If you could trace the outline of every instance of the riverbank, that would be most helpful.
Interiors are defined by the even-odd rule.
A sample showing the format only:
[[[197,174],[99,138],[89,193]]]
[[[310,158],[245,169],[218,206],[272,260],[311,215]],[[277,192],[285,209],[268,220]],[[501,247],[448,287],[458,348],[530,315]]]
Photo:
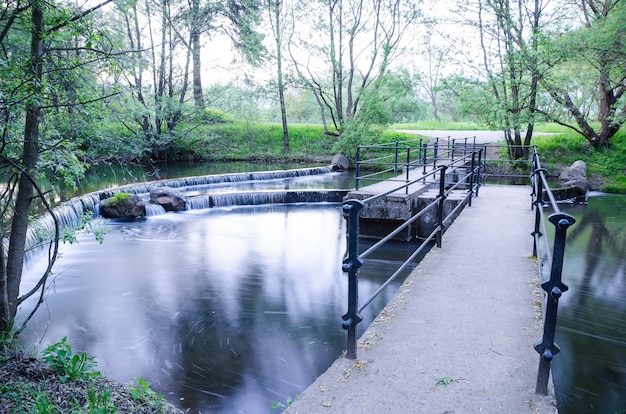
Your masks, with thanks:
[[[4,343],[0,345],[0,414],[25,413],[45,413],[49,414],[80,413],[84,412],[95,413],[115,413],[151,414],[156,412],[164,414],[182,414],[183,412],[152,391],[147,383],[131,385],[121,384],[99,375],[80,370],[81,364],[73,364],[73,373],[80,376],[74,379],[67,379],[49,364],[29,354],[17,351]],[[67,364],[72,364],[70,356]]]

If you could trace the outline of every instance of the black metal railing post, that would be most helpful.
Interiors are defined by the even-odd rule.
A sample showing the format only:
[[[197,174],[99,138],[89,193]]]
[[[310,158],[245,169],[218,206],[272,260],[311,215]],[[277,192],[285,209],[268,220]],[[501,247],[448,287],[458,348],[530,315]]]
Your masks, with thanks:
[[[554,356],[558,354],[560,350],[554,342],[558,310],[558,302],[563,292],[568,291],[568,286],[561,281],[566,239],[566,233],[568,228],[575,223],[575,219],[571,215],[559,212],[553,214],[549,217],[549,221],[555,226],[555,233],[553,251],[552,263],[549,280],[541,285],[542,289],[546,292],[546,306],[542,341],[534,346],[535,350],[541,355],[540,358],[536,387],[536,394],[548,395],[548,383],[550,372],[551,362]]]
[[[360,168],[360,146],[357,146],[356,151],[356,163],[355,182],[355,190],[359,190],[359,186]]]
[[[433,170],[436,169],[437,165],[438,149],[439,142],[439,138],[436,138],[436,140],[433,149]]]
[[[398,168],[399,152],[398,154],[399,147],[399,143],[397,140],[395,143],[394,166],[394,175],[397,175]]]
[[[411,148],[407,146],[406,151],[406,155],[405,176],[405,194],[408,195],[409,193],[409,184],[408,186],[410,179],[410,152]]]
[[[452,146],[451,147],[451,162],[454,162],[455,152],[455,139],[452,139],[451,142]],[[449,143],[450,141],[450,136],[449,138]]]
[[[439,194],[439,198],[438,213],[437,217],[439,230],[437,234],[437,247],[440,248],[442,247],[442,243],[444,228],[444,208],[446,196],[445,189],[445,177],[447,166],[441,166],[439,185],[440,183]]]
[[[471,168],[469,178],[470,178],[469,189],[469,197],[468,204],[471,208],[472,204],[472,199],[474,192],[474,186],[475,164],[475,152],[473,152],[471,158]]]
[[[532,173],[533,183],[532,194],[533,200],[532,207],[535,214],[534,225],[534,229],[532,234],[533,238],[533,256],[538,257],[538,238],[542,236],[541,229],[541,216],[542,218],[541,210],[543,202],[543,182],[540,174],[546,171],[543,169],[537,169]]]
[[[476,189],[475,196],[478,197],[479,195],[479,191],[482,184],[481,181],[481,174],[483,170],[482,167],[483,150],[482,148],[478,150],[478,159],[477,168]],[[474,149],[475,151],[475,146]]]
[[[347,221],[347,248],[346,257],[343,262],[342,270],[348,274],[348,306],[347,313],[341,317],[343,320],[342,327],[348,331],[347,348],[347,359],[356,359],[357,355],[357,342],[356,337],[357,325],[363,320],[358,313],[358,280],[359,270],[363,263],[359,255],[359,216],[364,204],[358,200],[348,200],[343,203],[342,209],[344,217]]]
[[[424,143],[423,146],[423,175],[426,175],[427,166],[426,168],[427,160],[427,150],[428,144]],[[425,182],[425,177],[424,180]]]

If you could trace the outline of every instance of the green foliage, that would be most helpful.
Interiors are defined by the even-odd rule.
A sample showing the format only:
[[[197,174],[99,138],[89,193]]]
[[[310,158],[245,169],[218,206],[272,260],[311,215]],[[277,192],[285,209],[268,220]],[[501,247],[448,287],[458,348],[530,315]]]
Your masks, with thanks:
[[[457,378],[443,377],[441,378],[434,378],[435,382],[436,380],[436,385],[445,386],[447,386],[453,383],[457,383],[462,381],[464,379],[460,378]]]
[[[93,218],[93,212],[87,210],[79,219],[74,228],[64,227],[62,231],[61,238],[62,241],[72,244],[77,242],[76,235],[79,231],[88,234],[92,234],[99,243],[102,244],[104,240],[104,236],[109,232],[109,229],[107,221],[101,218]]]
[[[411,112],[412,108],[417,106],[416,101],[405,97],[411,96],[415,83],[405,70],[397,73],[390,73],[376,82],[375,86],[367,89],[362,93],[360,110],[353,117],[347,120],[340,137],[333,147],[334,152],[343,154],[350,159],[354,159],[356,155],[356,147],[360,145],[367,145],[380,142],[384,132],[395,119],[401,117],[397,114],[407,111]]]
[[[111,399],[111,390],[106,389],[102,391],[99,391],[93,387],[90,387],[87,397],[87,413],[92,414],[112,414],[118,411],[116,407]]]
[[[163,403],[164,399],[163,395],[157,393],[151,389],[151,383],[140,378],[136,378],[135,380],[139,386],[131,386],[131,392],[132,398],[137,401],[144,401],[153,407],[157,409],[162,408]]]
[[[587,177],[598,177],[605,183],[599,190],[615,193],[626,193],[626,136],[626,131],[620,131],[613,139],[609,148],[595,148],[589,145],[583,137],[572,132],[551,136],[541,136],[533,138],[533,144],[537,146],[542,158],[542,166],[548,169],[548,172],[555,173],[560,169],[570,165],[577,160],[583,160],[587,165]]]
[[[276,402],[272,404],[271,408],[274,409],[278,409],[282,410],[291,406],[293,402],[294,401],[290,398],[292,397],[288,397],[286,401],[286,406],[284,403],[280,402]]]
[[[230,115],[218,109],[206,108],[203,116],[203,120],[209,124],[214,124],[233,123],[235,119]]]
[[[49,401],[47,395],[40,393],[34,393],[34,401],[33,412],[37,414],[55,414],[59,411],[57,407]]]
[[[338,140],[333,147],[333,152],[343,154],[350,160],[354,160],[356,157],[356,148],[360,145],[369,145],[378,142],[386,128],[386,125],[381,125],[373,123],[369,123],[365,120],[352,118],[346,124],[345,129]]]
[[[92,378],[100,375],[100,372],[94,370],[96,365],[95,357],[88,357],[85,352],[78,354],[74,354],[70,345],[67,341],[67,337],[64,337],[60,342],[50,345],[42,352],[43,360],[49,363],[54,371],[59,375],[61,381],[64,383],[70,380],[75,381],[80,381],[88,378]]]
[[[131,194],[129,193],[120,192],[111,197],[110,198],[109,200],[115,203],[122,202],[124,202],[130,199],[131,198]]]
[[[79,217],[77,222],[74,227],[66,226],[61,228],[59,238],[60,242],[73,244],[77,242],[77,233],[92,234],[99,243],[103,243],[105,235],[109,232],[107,220],[100,218],[94,218],[92,211],[85,211],[83,215]],[[39,221],[34,221],[30,225],[37,244],[28,247],[34,248],[44,243],[47,243],[53,240],[55,236],[53,229],[49,228]]]
[[[77,184],[84,176],[85,172],[90,165],[81,158],[84,154],[73,143],[64,143],[64,145],[57,146],[54,151],[46,151],[41,154],[39,165],[42,178],[48,178],[51,183],[59,181],[70,188],[77,189]]]
[[[284,159],[282,126],[277,123],[246,123],[241,121],[224,124],[204,125],[193,130],[193,134],[183,134],[175,139],[168,155],[168,159],[187,160],[209,159],[229,161],[246,160],[277,160]],[[290,153],[287,157],[291,160],[319,156],[333,156],[332,145],[336,141],[336,137],[325,135],[321,125],[289,124],[290,142]]]

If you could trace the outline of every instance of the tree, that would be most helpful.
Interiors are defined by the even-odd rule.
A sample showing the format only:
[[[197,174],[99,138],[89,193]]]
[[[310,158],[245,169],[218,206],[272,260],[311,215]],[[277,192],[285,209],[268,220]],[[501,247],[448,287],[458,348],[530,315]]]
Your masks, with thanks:
[[[326,121],[328,117],[337,133],[329,132],[338,135],[344,132],[349,122],[354,118],[360,116],[359,110],[363,96],[369,88],[378,88],[393,61],[403,50],[403,41],[408,29],[419,18],[415,2],[394,0],[389,2],[378,0],[369,2],[364,0],[326,0],[307,4],[307,9],[299,15],[300,26],[296,27],[290,42],[290,53],[298,75],[303,85],[313,92],[320,106],[324,124],[327,131]],[[313,21],[313,26],[304,20]]]
[[[8,247],[5,257],[4,243],[0,244],[0,332],[6,332],[13,328],[14,320],[19,304],[39,291],[43,293],[48,275],[56,256],[56,248],[51,249],[50,264],[40,280],[32,290],[20,296],[21,277],[27,242],[30,211],[35,199],[50,207],[35,181],[39,171],[38,162],[42,151],[46,150],[41,127],[44,114],[51,113],[50,109],[64,105],[71,108],[78,102],[72,98],[63,103],[58,101],[57,87],[65,91],[67,96],[74,96],[74,89],[63,74],[88,64],[86,59],[64,61],[61,51],[67,50],[65,40],[67,36],[83,39],[83,44],[73,47],[74,52],[85,51],[107,54],[97,50],[94,39],[98,38],[86,23],[88,15],[110,2],[106,1],[86,10],[66,8],[53,3],[35,0],[5,4],[1,18],[4,25],[0,38],[2,49],[2,68],[18,78],[9,77],[0,91],[2,120],[2,150],[0,158],[8,181],[1,195],[1,242],[8,235]],[[15,129],[19,124],[23,125],[23,138],[18,141]],[[53,243],[58,242],[58,224]],[[30,40],[20,34],[30,32]],[[6,227],[10,222],[10,232]]]
[[[575,3],[579,10],[581,21],[581,26],[572,30],[553,34],[545,45],[544,53],[547,57],[549,70],[542,80],[542,84],[548,91],[550,95],[561,107],[563,111],[543,111],[550,119],[579,133],[595,147],[609,146],[610,140],[626,121],[626,102],[624,94],[626,90],[626,30],[624,23],[626,16],[626,4],[617,0],[584,0]],[[595,91],[591,100],[583,99],[572,86],[585,84],[594,86]],[[596,119],[599,123],[599,129],[592,124]]]
[[[284,0],[265,0],[270,24],[275,44],[276,78],[280,109],[283,132],[283,152],[288,154],[290,145],[285,99],[285,87],[283,73],[283,63],[284,33],[286,26],[284,21],[289,13],[287,6]]]
[[[161,160],[166,154],[171,142],[183,132],[178,129],[182,121],[192,119],[191,115],[196,112],[199,123],[203,121],[205,101],[203,97],[201,55],[202,44],[201,38],[218,32],[227,34],[248,62],[257,63],[261,60],[262,39],[256,28],[260,20],[261,4],[259,0],[219,1],[190,0],[186,6],[169,0],[144,0],[130,3],[125,9],[120,10],[119,19],[123,24],[126,39],[125,50],[131,52],[120,66],[125,75],[127,93],[117,105],[116,116],[132,134],[142,134],[151,160]],[[191,75],[194,107],[190,108],[187,104],[188,81]]]
[[[438,45],[433,42],[432,27],[426,35],[422,37],[420,44],[424,47],[420,54],[424,58],[420,60],[424,63],[425,67],[420,70],[421,75],[418,81],[419,86],[422,88],[430,100],[432,108],[432,113],[433,117],[436,121],[440,121],[439,110],[438,95],[441,85],[442,72],[450,61],[450,57],[452,50],[451,45],[443,46]]]
[[[507,0],[478,0],[476,5],[477,24],[483,58],[482,63],[487,82],[492,91],[496,106],[491,108],[496,111],[498,127],[502,129],[509,149],[509,158],[514,159],[524,159],[528,157],[530,144],[534,128],[538,79],[537,38],[539,34],[542,9],[538,0],[531,1],[521,0],[514,2]],[[527,23],[531,29],[526,28]]]

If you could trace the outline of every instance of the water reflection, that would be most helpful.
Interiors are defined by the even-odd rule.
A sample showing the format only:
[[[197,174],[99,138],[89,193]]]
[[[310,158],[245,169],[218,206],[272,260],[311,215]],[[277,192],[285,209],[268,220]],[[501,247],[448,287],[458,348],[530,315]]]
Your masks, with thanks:
[[[81,238],[79,246],[64,246],[45,306],[30,324],[23,338],[31,343],[41,341],[40,348],[65,336],[75,348],[96,356],[100,367],[109,376],[124,383],[138,376],[153,383],[153,388],[181,407],[196,412],[230,413],[234,412],[267,413],[273,403],[295,397],[335,360],[345,347],[345,333],[340,326],[342,314],[346,312],[347,284],[340,267],[345,248],[345,224],[339,204],[309,204],[206,209],[151,217],[143,221],[114,223],[102,246],[88,238]],[[388,266],[405,256],[406,245],[398,245],[388,251],[384,259],[363,267],[360,284],[362,297],[368,297],[381,282],[380,266]],[[390,288],[363,315],[363,330],[395,292]],[[38,264],[33,266],[25,277],[35,277]]]
[[[611,413],[626,412],[626,301],[626,196],[605,196],[590,197],[587,205],[573,205],[562,209],[576,217],[577,223],[569,232],[563,272],[565,282],[571,289],[561,298],[556,339],[562,350],[554,362],[554,377],[560,414],[589,413]]]

